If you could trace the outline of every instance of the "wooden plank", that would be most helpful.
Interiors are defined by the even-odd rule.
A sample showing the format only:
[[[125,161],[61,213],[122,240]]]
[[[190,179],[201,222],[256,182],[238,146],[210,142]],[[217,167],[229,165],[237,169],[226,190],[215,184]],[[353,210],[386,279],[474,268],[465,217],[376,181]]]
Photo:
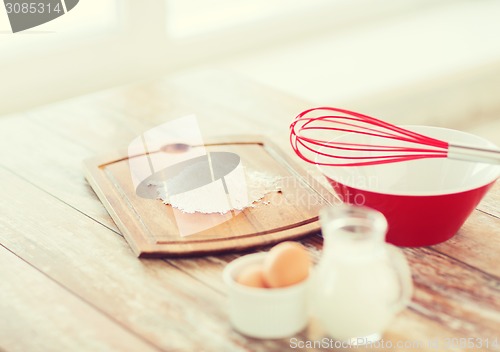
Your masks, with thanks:
[[[275,349],[282,350],[288,346],[289,340],[261,341],[246,338],[234,332],[228,324],[224,296],[201,283],[190,275],[218,276],[225,263],[224,257],[218,262],[196,261],[198,268],[187,275],[165,261],[151,260],[136,260],[121,237],[114,235],[107,229],[85,217],[37,189],[5,172],[0,172],[0,178],[11,186],[2,192],[2,199],[8,201],[0,203],[1,211],[4,216],[0,222],[0,241],[33,265],[41,269],[49,276],[101,310],[128,328],[162,348],[188,350],[195,348],[264,351]],[[441,325],[441,337],[454,333]],[[386,338],[391,339],[392,330],[399,331],[396,325],[388,330]],[[421,319],[420,331],[427,331],[428,325]],[[21,215],[13,206],[21,204],[24,211]],[[223,292],[225,290],[215,281],[211,282]],[[413,320],[415,313],[409,313],[408,319]],[[304,333],[297,336],[304,339],[308,336]],[[170,260],[175,265],[182,261]]]
[[[411,308],[430,319],[438,322],[442,325],[448,326],[455,331],[461,332],[463,336],[477,336],[492,337],[497,335],[500,330],[500,299],[500,279],[477,270],[471,270],[468,265],[447,256],[425,248],[405,249],[405,253],[411,265],[414,283],[417,288],[414,295]]]
[[[0,305],[0,350],[4,349],[9,352],[22,351],[115,351],[158,351],[160,350],[133,334],[108,316],[104,315],[93,307],[54,282],[0,245],[0,290],[1,294]]]
[[[172,118],[181,117],[193,113],[197,114],[201,130],[207,134],[247,133],[250,129],[254,133],[268,135],[287,153],[291,155],[286,138],[288,125],[280,126],[279,121],[287,120],[307,105],[299,103],[283,94],[272,91],[272,95],[263,94],[261,87],[223,75],[220,84],[214,85],[215,90],[205,97],[186,89],[201,79],[205,86],[217,80],[217,71],[199,77],[181,74],[177,80],[126,87],[121,91],[109,91],[72,100],[15,116],[1,121],[0,136],[0,162],[31,182],[111,228],[117,229],[104,208],[94,206],[95,195],[87,183],[74,182],[82,178],[81,160],[121,147],[126,148],[129,142],[142,132]],[[265,125],[258,120],[263,118],[261,111],[254,111],[264,98],[268,104],[279,104],[284,110],[273,108],[266,117]],[[246,104],[230,104],[221,91],[223,87],[235,92],[232,98],[247,100]],[[284,134],[278,138],[275,132],[269,129],[270,125],[284,129]],[[247,105],[255,107],[251,110],[245,109]],[[292,107],[285,109],[286,103]]]
[[[494,185],[486,195],[477,208],[481,211],[497,218],[500,218],[500,181],[497,181]]]
[[[218,72],[205,72],[186,74],[159,83],[127,87],[123,90],[102,94],[102,98],[96,100],[95,97],[80,98],[73,102],[58,107],[61,112],[50,115],[46,113],[33,117],[38,121],[64,134],[68,139],[97,148],[109,146],[109,138],[105,138],[106,134],[102,133],[101,137],[93,138],[85,133],[86,125],[97,125],[104,115],[110,114],[116,122],[112,136],[117,136],[115,144],[132,137],[128,128],[131,124],[138,129],[144,129],[158,123],[175,113],[206,112],[199,115],[205,131],[211,132],[215,127],[224,132],[227,125],[231,130],[239,131],[251,128],[260,131],[261,126],[268,126],[268,134],[272,134],[275,140],[287,154],[293,155],[286,139],[288,122],[295,113],[307,105],[307,103],[238,79],[231,78]],[[480,205],[478,209],[495,209],[498,202],[496,198],[492,198],[499,186],[495,185]],[[324,185],[325,180],[315,168],[299,161],[310,173],[310,180],[316,180]],[[82,106],[95,106],[88,110],[83,109],[83,113],[92,117],[89,123],[82,117],[72,116],[70,112]],[[247,103],[242,105],[230,103],[243,100]],[[76,138],[82,129],[84,132],[81,138]],[[108,125],[103,129],[109,132],[112,128]],[[96,128],[88,132],[100,133]],[[95,110],[102,109],[102,116]],[[261,111],[267,111],[264,117]],[[271,115],[273,119],[266,119]],[[188,101],[190,108],[186,107]]]
[[[240,351],[251,350],[256,346],[265,350],[282,347],[282,342],[264,341],[257,343],[234,332],[229,325],[225,309],[225,298],[220,294],[163,260],[138,260],[132,253],[124,240],[106,228],[29,184],[0,168],[0,180],[10,186],[0,189],[0,214],[0,243],[21,258],[54,280],[127,328],[151,343],[165,350],[223,350]]]
[[[458,338],[466,336],[475,336],[494,337],[500,321],[500,317],[497,313],[499,304],[496,299],[500,289],[500,279],[471,268],[461,262],[437,252],[431,248],[413,248],[404,250],[412,270],[415,288],[414,298],[409,309],[400,314],[390,326],[384,335],[384,340],[390,341],[395,344],[400,341],[415,341],[423,346],[417,350],[437,350],[427,345],[431,342],[439,344],[439,350],[463,350],[458,348],[445,348],[446,344],[445,338]],[[173,261],[174,266],[182,263],[181,267],[188,270],[191,274],[207,284],[219,287],[223,286],[218,266],[223,265],[237,256],[229,254],[228,256],[203,258],[197,261],[186,259],[181,259]],[[318,261],[321,254],[322,242],[321,237],[317,236],[302,241],[314,258],[314,262]],[[296,336],[302,340],[311,339],[321,339],[312,331]]]
[[[38,186],[102,222],[114,229],[113,224],[89,187],[85,188],[77,162],[91,154],[100,154],[105,150],[127,145],[137,134],[170,118],[182,116],[194,112],[199,112],[203,131],[223,133],[264,133],[273,138],[287,152],[287,128],[290,117],[309,106],[289,97],[216,74],[189,75],[160,83],[141,85],[77,99],[17,117],[6,125],[0,125],[0,161]],[[84,294],[90,302],[96,301],[100,306],[111,305],[105,310],[121,317],[136,313],[126,302],[132,301],[147,306],[147,312],[139,315],[140,322],[133,319],[131,324],[134,328],[152,321],[160,321],[158,329],[141,326],[138,331],[149,338],[165,342],[165,337],[160,336],[166,325],[174,329],[176,317],[201,312],[202,320],[225,326],[219,329],[209,328],[215,334],[228,334],[229,342],[220,344],[207,334],[203,335],[212,347],[259,350],[287,349],[289,341],[263,342],[233,336],[224,313],[223,287],[220,281],[220,272],[225,263],[235,256],[210,257],[193,260],[172,260],[159,266],[158,261],[138,261],[142,265],[138,269],[124,242],[98,225],[85,224],[82,229],[76,230],[70,223],[82,226],[78,215],[69,216],[68,224],[61,226],[59,217],[53,215],[47,220],[41,215],[35,216],[34,220],[11,211],[1,221],[9,223],[8,216],[16,220],[11,225],[19,230],[12,233],[24,240],[17,245],[11,237],[9,244],[36,264],[46,269],[64,285]],[[407,310],[387,332],[391,339],[419,336],[458,336],[460,330],[445,327],[437,320],[433,321],[420,310]],[[53,206],[55,211],[66,215],[67,209],[52,198],[22,182],[20,189],[25,189],[30,195],[23,195],[24,203],[36,197],[38,208],[32,205],[31,212]],[[130,266],[131,270],[127,272],[156,293],[172,297],[178,306],[186,305],[190,308],[176,308],[171,312],[165,312],[165,300],[159,300],[126,279],[121,271]],[[65,244],[64,235],[58,235],[58,241],[48,241],[55,228],[73,236],[79,235],[84,240],[91,237],[90,243],[84,244],[81,253],[72,248],[68,257],[62,254],[66,247],[79,247],[81,240],[74,240]],[[188,329],[182,329],[167,334],[178,346],[196,348],[202,341],[196,338],[190,343],[180,335],[189,334]],[[95,278],[84,276],[81,283],[70,277],[78,274],[90,263]],[[434,309],[431,300],[420,298],[417,308]],[[467,258],[472,249],[466,245],[458,251],[461,260]],[[44,236],[29,234],[39,223],[44,224],[41,229]],[[110,260],[118,259],[115,264],[93,260],[101,255]],[[164,280],[174,287],[159,287],[155,280]],[[12,196],[13,202],[9,207],[25,207]],[[96,272],[94,265],[101,266],[105,269],[103,274]],[[475,273],[474,268],[466,266],[458,269]],[[16,134],[27,132],[25,136],[11,137],[12,128]],[[100,294],[94,292],[94,286],[107,291]],[[158,310],[164,319],[155,316],[153,309]],[[449,256],[454,257],[454,247],[449,247]],[[438,303],[446,305],[447,301],[439,298]],[[96,256],[88,255],[98,248]],[[107,283],[116,276],[119,281]],[[417,260],[425,261],[426,254]],[[191,322],[189,329],[198,326]],[[131,318],[120,318],[129,323]],[[312,237],[306,244],[315,242]],[[100,211],[105,215],[99,220]],[[493,210],[498,206],[491,202]],[[478,258],[480,254],[470,256]]]
[[[130,164],[127,155],[117,158],[114,154],[103,162],[102,158],[85,162],[86,177],[113,218],[136,254],[143,256],[175,256],[209,254],[243,250],[297,238],[319,231],[318,214],[320,209],[335,199],[329,194],[330,201],[319,195],[329,193],[317,185],[309,186],[302,170],[299,169],[268,141],[257,136],[227,137],[215,142],[207,141],[206,152],[229,152],[239,156],[242,167],[265,173],[273,177],[279,177],[279,192],[268,193],[263,201],[236,214],[185,214],[156,199],[146,199],[138,196],[130,178]],[[179,226],[188,223],[193,232],[186,236]],[[149,154],[161,159],[163,152],[149,151]]]
[[[480,211],[474,211],[467,221],[453,238],[443,243],[433,246],[433,250],[446,255],[500,279],[500,257],[498,253],[500,246],[500,219],[484,213]]]
[[[81,161],[94,155],[91,151],[56,134],[50,133],[44,128],[32,122],[22,115],[17,118],[8,118],[0,121],[0,165],[9,168],[33,184],[93,218],[111,228],[116,228],[104,207],[96,206],[94,192],[85,180],[81,167]]]
[[[167,79],[122,87],[121,89],[102,92],[98,94],[76,98],[57,105],[44,108],[25,114],[26,118],[37,122],[46,128],[63,136],[68,140],[83,146],[97,154],[127,146],[130,141],[141,133],[168,120],[192,114],[196,115],[202,132],[205,137],[230,134],[253,134],[264,135],[270,139],[287,154],[295,158],[288,141],[288,126],[296,115],[310,106],[310,103],[218,70],[201,70],[194,72],[187,72],[172,76]]]

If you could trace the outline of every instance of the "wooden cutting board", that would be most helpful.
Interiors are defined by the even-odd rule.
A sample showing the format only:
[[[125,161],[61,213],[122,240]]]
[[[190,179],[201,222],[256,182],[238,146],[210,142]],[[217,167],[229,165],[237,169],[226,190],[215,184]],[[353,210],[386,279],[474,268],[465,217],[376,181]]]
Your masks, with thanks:
[[[139,196],[134,186],[130,172],[130,160],[126,152],[118,152],[102,157],[91,159],[84,162],[86,178],[128,242],[135,254],[141,257],[168,257],[213,254],[247,249],[276,243],[285,240],[294,239],[319,232],[318,213],[321,208],[334,202],[334,196],[316,181],[299,168],[270,141],[260,136],[245,136],[228,136],[209,140],[204,147],[208,153],[219,152],[237,153],[244,167],[278,177],[281,190],[269,193],[260,201],[242,211],[232,211],[225,214],[186,213],[165,204],[160,199],[149,199]],[[149,154],[165,152],[160,149]],[[185,235],[187,226],[189,235]]]

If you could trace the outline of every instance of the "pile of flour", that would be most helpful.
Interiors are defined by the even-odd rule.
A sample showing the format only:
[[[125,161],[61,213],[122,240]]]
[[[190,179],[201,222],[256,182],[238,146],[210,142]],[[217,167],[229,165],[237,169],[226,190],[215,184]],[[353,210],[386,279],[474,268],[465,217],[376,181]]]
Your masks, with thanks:
[[[224,214],[231,211],[240,211],[246,208],[253,207],[260,202],[265,205],[270,204],[270,201],[262,201],[266,194],[281,191],[281,177],[262,172],[248,169],[246,167],[241,169],[244,175],[239,182],[230,182],[230,180],[224,180],[231,183],[224,185],[221,179],[197,189],[181,193],[175,194],[170,196],[165,183],[157,183],[148,185],[151,187],[155,187],[158,194],[158,199],[162,200],[164,204],[170,205],[186,213],[203,213],[208,214],[215,213]]]

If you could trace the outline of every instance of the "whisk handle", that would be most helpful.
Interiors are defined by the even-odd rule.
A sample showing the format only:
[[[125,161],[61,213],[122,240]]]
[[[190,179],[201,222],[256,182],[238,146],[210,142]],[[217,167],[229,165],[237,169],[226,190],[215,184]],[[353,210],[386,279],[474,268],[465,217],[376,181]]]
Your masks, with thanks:
[[[500,164],[500,150],[496,149],[485,148],[481,148],[463,145],[449,143],[447,157],[451,159],[460,160],[479,162],[493,164]]]

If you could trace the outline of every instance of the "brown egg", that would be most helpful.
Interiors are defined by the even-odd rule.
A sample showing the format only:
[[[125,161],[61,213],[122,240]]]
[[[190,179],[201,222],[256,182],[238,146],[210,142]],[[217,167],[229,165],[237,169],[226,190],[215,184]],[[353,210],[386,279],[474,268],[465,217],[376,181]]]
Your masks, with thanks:
[[[302,245],[296,242],[287,241],[279,244],[273,247],[264,260],[263,267],[263,273],[264,279],[267,285],[272,288],[285,287],[301,282],[308,277],[311,264],[311,260],[307,251]]]
[[[266,288],[267,286],[263,278],[263,270],[261,265],[253,264],[255,265],[250,265],[242,269],[236,278],[236,282],[246,286],[261,288]]]

